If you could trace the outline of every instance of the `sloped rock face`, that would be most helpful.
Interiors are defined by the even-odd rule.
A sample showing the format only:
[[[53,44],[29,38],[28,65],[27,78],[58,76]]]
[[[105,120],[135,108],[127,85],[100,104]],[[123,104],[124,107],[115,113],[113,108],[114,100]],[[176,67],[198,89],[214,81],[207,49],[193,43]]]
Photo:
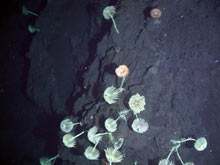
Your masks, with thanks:
[[[99,6],[85,0],[80,2],[67,0],[65,1],[51,1],[38,19],[36,25],[41,28],[41,33],[37,34],[32,43],[30,50],[27,55],[30,60],[30,67],[27,84],[27,93],[31,100],[48,114],[54,113],[61,114],[65,114],[72,111],[72,107],[71,106],[74,95],[80,96],[84,91],[82,75],[88,68],[85,66],[88,61],[90,55],[88,51],[89,47],[88,43],[98,30],[100,17],[96,19],[93,12],[99,9]],[[94,6],[94,10],[90,11],[89,5]]]
[[[172,146],[170,140],[190,137],[198,138],[203,136],[207,138],[208,146],[204,152],[197,152],[191,144],[181,145],[180,154],[185,161],[191,161],[201,165],[216,165],[220,161],[218,155],[220,151],[219,142],[219,104],[220,88],[219,81],[220,77],[219,52],[220,36],[219,5],[213,0],[208,2],[204,1],[185,1],[177,0],[173,1],[165,0],[161,1],[135,0],[101,2],[94,0],[75,1],[71,0],[50,0],[38,19],[35,26],[40,28],[40,32],[34,36],[29,51],[25,54],[27,62],[25,69],[25,82],[23,86],[29,102],[38,110],[37,114],[30,111],[28,115],[35,121],[32,127],[34,133],[29,136],[40,139],[37,144],[41,144],[39,150],[51,152],[51,133],[62,138],[62,133],[56,134],[59,130],[59,123],[65,116],[70,116],[79,121],[83,122],[84,126],[75,132],[87,130],[94,125],[98,126],[100,132],[106,131],[104,127],[104,120],[110,117],[116,119],[120,111],[129,109],[128,100],[134,94],[138,93],[146,99],[145,110],[137,115],[149,122],[149,130],[143,134],[138,134],[132,131],[131,124],[135,117],[131,111],[126,117],[126,121],[118,120],[118,129],[113,135],[115,139],[124,138],[124,144],[120,150],[125,156],[121,164],[127,165],[132,164],[136,161],[141,165],[156,165],[160,159],[166,158]],[[77,142],[79,146],[73,151],[65,148],[59,141],[57,137],[55,144],[59,146],[59,151],[61,158],[58,162],[62,164],[74,163],[79,164],[91,164],[83,155],[84,150],[89,144],[86,136],[82,136]],[[125,78],[124,92],[120,94],[117,103],[110,105],[103,100],[103,91],[110,86],[119,87],[122,80],[115,75],[115,69],[122,64],[127,65],[130,71],[129,75]],[[108,5],[115,5],[117,10],[115,20],[120,33],[117,34],[110,20],[103,20],[102,11]],[[104,149],[113,144],[106,135],[98,146],[101,153],[100,161],[94,161],[93,164],[105,164]],[[158,19],[151,19],[150,10],[156,7],[162,10],[162,16]],[[176,158],[172,156],[172,160],[178,162]],[[35,152],[35,157],[41,155]],[[46,132],[53,127],[53,131]],[[42,131],[44,135],[37,134]],[[33,143],[37,141],[32,139]]]
[[[180,139],[183,137],[192,137],[197,138],[201,136],[205,136],[216,144],[218,139],[215,134],[218,129],[214,128],[213,134],[209,133],[210,127],[207,121],[220,122],[213,115],[218,113],[218,107],[219,87],[218,83],[219,75],[219,41],[219,34],[216,34],[220,27],[214,3],[207,4],[203,1],[194,2],[178,1],[173,2],[163,1],[164,2],[134,1],[122,1],[116,17],[116,21],[120,34],[118,35],[112,26],[110,37],[107,34],[98,45],[95,59],[88,71],[84,76],[85,80],[84,86],[88,87],[88,95],[93,96],[95,100],[94,105],[101,103],[103,91],[108,87],[112,85],[119,87],[121,81],[114,73],[115,68],[119,65],[124,64],[128,66],[130,70],[130,75],[126,78],[125,87],[126,91],[121,95],[118,102],[114,105],[105,105],[91,109],[96,111],[98,117],[101,112],[106,114],[101,116],[105,119],[108,115],[116,117],[118,112],[128,107],[127,105],[128,99],[132,94],[139,93],[145,96],[147,104],[146,110],[139,115],[147,120],[150,126],[149,131],[143,135],[138,135],[131,131],[128,118],[128,123],[121,122],[119,127],[123,127],[115,133],[115,136],[119,135],[126,139],[123,150],[126,156],[125,165],[129,162],[133,162],[137,159],[140,164],[155,164],[160,159],[165,158],[172,146],[169,141],[172,139]],[[203,154],[208,154],[202,158],[191,148],[181,147],[181,154],[186,160],[191,160],[200,164],[215,164],[218,160],[216,155],[210,156],[208,148]],[[162,10],[162,16],[159,20],[155,20],[149,17],[149,9],[156,6]],[[87,113],[85,118],[91,118],[95,113]],[[100,125],[96,118],[96,125]],[[91,80],[86,77],[93,77]],[[89,124],[94,124],[90,120]],[[100,121],[104,120],[100,117]]]

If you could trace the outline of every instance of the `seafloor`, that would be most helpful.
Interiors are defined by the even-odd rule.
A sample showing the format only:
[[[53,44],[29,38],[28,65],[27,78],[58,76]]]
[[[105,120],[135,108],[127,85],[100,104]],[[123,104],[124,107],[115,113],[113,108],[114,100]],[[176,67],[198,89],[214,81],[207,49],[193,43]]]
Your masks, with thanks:
[[[60,122],[65,118],[70,118],[75,122],[82,122],[83,126],[77,126],[72,133],[76,134],[89,129],[93,126],[97,126],[100,132],[105,132],[104,121],[110,117],[116,119],[119,112],[129,108],[128,102],[130,97],[138,92],[146,101],[145,110],[137,115],[148,122],[150,128],[142,134],[134,132],[131,125],[136,116],[131,112],[126,116],[126,120],[119,120],[116,132],[112,133],[115,139],[123,138],[124,142],[119,151],[123,154],[123,160],[117,165],[148,165],[157,165],[160,160],[167,157],[172,146],[171,139],[177,140],[190,137],[196,139],[204,136],[207,140],[207,148],[203,151],[196,151],[192,142],[187,142],[181,145],[179,152],[184,162],[193,162],[197,165],[220,165],[220,0],[47,0],[19,0],[15,1],[10,0],[1,11],[1,17],[0,72],[0,84],[1,152],[1,164],[24,165],[38,165],[40,157],[52,157],[59,154],[59,158],[51,163],[57,165],[107,165],[104,149],[113,145],[111,141],[106,135],[96,147],[100,152],[99,160],[89,160],[85,158],[84,151],[87,146],[92,145],[85,134],[76,139],[76,147],[71,149],[65,147],[62,141],[63,134],[60,129]],[[115,76],[115,69],[122,64],[127,65],[130,71],[123,86],[125,90],[120,94],[116,103],[108,104],[103,97],[104,90],[110,86],[119,87],[122,79]],[[104,8],[113,4],[116,8],[115,21],[120,33],[116,32],[111,20],[105,20],[102,13]],[[149,15],[152,8],[158,8],[163,12],[160,18],[154,19]],[[36,17],[31,15],[24,15],[21,10],[23,5],[40,16]],[[177,165],[182,165],[175,153],[169,158]],[[28,32],[28,25],[38,28],[39,32],[32,33]]]

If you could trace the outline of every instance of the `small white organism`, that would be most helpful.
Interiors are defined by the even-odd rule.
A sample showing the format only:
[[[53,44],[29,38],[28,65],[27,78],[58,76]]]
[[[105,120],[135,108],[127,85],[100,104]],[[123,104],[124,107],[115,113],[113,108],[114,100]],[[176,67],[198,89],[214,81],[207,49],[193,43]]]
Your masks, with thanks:
[[[115,29],[118,34],[119,32],[119,31],[116,25],[114,18],[114,16],[116,12],[116,10],[114,6],[108,6],[104,8],[103,13],[104,18],[107,20],[111,19],[113,23]]]
[[[96,136],[97,132],[98,132],[98,128],[95,126],[93,126],[93,127],[89,129],[87,136],[90,142],[92,142],[94,144],[99,143],[99,141],[100,141],[102,137],[100,136]]]
[[[140,118],[137,118],[133,121],[132,126],[133,130],[138,133],[143,133],[147,131],[149,127],[148,122],[147,123],[144,119]]]
[[[174,162],[170,161],[166,159],[163,159],[159,161],[158,165],[175,165]]]
[[[105,128],[110,132],[115,132],[117,129],[117,121],[111,118],[109,118],[105,120]]]
[[[145,102],[145,98],[144,96],[140,96],[140,94],[136,93],[138,94],[136,94],[132,96],[131,97],[129,100],[128,105],[129,103],[129,106],[135,115],[139,113],[144,110],[145,110],[145,107],[144,107],[146,103]]]
[[[121,113],[119,113],[119,117],[116,119],[115,120],[111,118],[106,119],[105,122],[105,128],[110,132],[115,132],[117,129],[117,122],[120,118],[124,118],[125,116],[129,111],[125,111]]]
[[[41,157],[40,160],[40,165],[50,165],[54,164],[55,160],[59,157],[59,154],[57,154],[57,155],[51,158],[45,157]]]
[[[194,148],[198,151],[203,151],[207,146],[207,141],[205,137],[200,137],[202,138],[199,138],[195,141],[194,146]]]
[[[124,142],[124,139],[122,138],[118,138],[120,139],[113,144],[115,150],[119,150],[122,146]]]
[[[73,136],[73,135],[69,133],[64,135],[62,139],[63,143],[66,147],[71,148],[75,147],[76,143],[76,138],[83,134],[84,132],[84,131],[78,134],[79,135]]]
[[[28,29],[30,33],[40,32],[40,29],[35,27],[31,25],[28,25]]]
[[[118,101],[119,95],[122,91],[121,87],[120,89],[119,87],[118,89],[113,86],[109,86],[111,87],[106,88],[103,95],[104,98],[107,103],[110,104],[116,103],[117,99]]]
[[[35,16],[39,16],[39,15],[29,10],[23,5],[22,8],[22,12],[25,16],[26,15],[30,14]]]
[[[98,144],[102,138],[103,135],[110,134],[108,132],[102,133],[98,133],[97,134],[98,130],[97,126],[93,126],[93,127],[89,129],[87,136],[90,142],[92,142],[94,144]]]
[[[68,133],[71,132],[75,125],[76,125],[80,124],[81,126],[81,122],[75,123],[72,122],[71,119],[67,119],[69,118],[62,120],[60,124],[60,128],[64,133]]]
[[[123,157],[122,153],[114,148],[110,148],[112,147],[105,149],[104,152],[105,150],[105,155],[107,159],[110,164],[111,165],[113,164],[111,163],[118,163],[122,161]]]
[[[170,158],[172,154],[176,152],[178,158],[182,165],[194,165],[194,163],[193,162],[189,162],[185,163],[184,162],[181,157],[179,153],[179,148],[181,147],[182,143],[184,143],[188,141],[192,141],[196,142],[194,144],[194,148],[198,151],[203,151],[207,146],[207,141],[205,137],[201,137],[196,140],[196,139],[189,137],[187,138],[183,138],[179,140],[171,140],[171,142],[173,145],[173,146],[170,151],[166,159],[164,160],[169,161]],[[158,165],[162,165],[164,164],[160,164]]]
[[[84,154],[87,159],[92,160],[98,160],[99,156],[100,156],[100,152],[96,149],[96,144],[94,147],[88,146],[85,151]]]
[[[127,121],[126,115],[132,110],[128,110],[126,109],[119,112],[119,114],[120,118],[126,121]]]
[[[183,164],[185,165],[196,165],[192,162],[187,162],[185,163]]]

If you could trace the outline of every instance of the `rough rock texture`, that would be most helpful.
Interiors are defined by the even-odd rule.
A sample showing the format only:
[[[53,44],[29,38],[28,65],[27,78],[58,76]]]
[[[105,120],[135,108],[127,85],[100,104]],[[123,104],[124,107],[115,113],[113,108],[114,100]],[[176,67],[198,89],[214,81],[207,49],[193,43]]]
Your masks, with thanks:
[[[184,162],[192,161],[200,165],[218,165],[220,161],[219,155],[220,151],[219,135],[220,121],[219,103],[220,97],[220,87],[219,83],[220,77],[220,5],[218,1],[212,0],[208,1],[202,0],[115,0],[109,1],[87,0],[76,1],[72,0],[50,0],[35,22],[27,21],[33,23],[40,28],[40,32],[28,38],[21,38],[27,42],[22,43],[22,51],[15,50],[10,53],[9,64],[7,70],[5,87],[7,92],[8,106],[10,110],[7,115],[12,117],[9,123],[13,125],[13,132],[4,130],[13,142],[10,147],[16,146],[14,159],[33,163],[42,156],[50,156],[59,153],[60,157],[55,163],[60,164],[87,164],[102,165],[106,161],[103,150],[113,144],[106,135],[97,147],[101,153],[100,161],[88,161],[83,154],[86,147],[90,145],[85,134],[78,138],[76,148],[70,150],[64,147],[61,140],[63,134],[59,129],[59,124],[62,119],[69,116],[76,121],[81,121],[84,125],[74,130],[74,135],[95,125],[99,127],[99,132],[105,132],[104,121],[110,117],[116,119],[119,112],[125,109],[129,109],[128,100],[134,94],[138,93],[146,98],[145,110],[137,116],[145,119],[149,124],[149,130],[143,134],[139,134],[132,131],[131,125],[135,117],[131,112],[126,116],[127,120],[118,120],[118,130],[112,134],[116,139],[124,137],[124,143],[120,150],[124,156],[123,161],[117,164],[132,165],[136,160],[138,165],[157,165],[159,160],[167,156],[172,146],[169,140],[191,137],[195,138],[206,137],[209,145],[204,152],[198,152],[193,147],[193,143],[187,143],[178,150]],[[124,85],[125,91],[120,94],[117,103],[110,105],[103,100],[103,93],[106,88],[113,85],[119,87],[122,80],[115,75],[115,68],[122,64],[127,65],[130,71]],[[117,10],[115,20],[120,33],[116,33],[111,20],[105,20],[102,15],[103,8],[108,5],[115,5]],[[156,7],[162,10],[162,16],[158,19],[152,19],[149,14],[151,9]],[[171,157],[176,164],[180,164],[176,155]],[[14,56],[18,51],[21,56]],[[35,151],[31,152],[35,146]]]
[[[83,65],[88,57],[88,46],[86,41],[88,41],[90,33],[89,28],[89,15],[86,15],[86,6],[89,2],[83,1],[81,3],[68,1],[55,1],[48,4],[47,8],[42,12],[41,16],[37,21],[37,26],[41,27],[41,33],[37,34],[35,38],[33,39],[31,48],[27,55],[30,59],[30,67],[27,86],[27,94],[33,101],[48,113],[54,113],[63,114],[72,109],[68,105],[68,101],[71,97],[73,92],[80,91],[82,81],[79,74],[84,69]],[[82,34],[78,32],[82,30]]]
[[[208,149],[202,153],[198,153],[192,148],[182,147],[180,152],[185,161],[192,161],[198,164],[217,164],[219,158],[214,153],[218,153],[214,144],[219,144],[217,139],[220,138],[215,133],[219,125],[219,119],[214,117],[218,113],[219,93],[219,86],[217,82],[219,81],[219,49],[219,34],[220,26],[218,18],[219,13],[215,12],[215,8],[214,3],[208,3],[204,1],[174,1],[170,2],[164,1],[151,3],[148,1],[134,1],[130,0],[120,2],[120,9],[117,14],[116,20],[120,34],[118,36],[112,27],[110,36],[105,36],[102,41],[98,44],[97,57],[91,66],[88,72],[84,75],[85,81],[85,85],[90,87],[88,91],[89,95],[97,97],[97,93],[93,94],[94,90],[101,92],[108,86],[115,85],[119,86],[120,80],[114,74],[114,69],[121,64],[125,64],[130,68],[130,73],[125,83],[126,90],[120,98],[118,103],[110,108],[115,113],[122,109],[126,108],[126,96],[137,93],[145,96],[147,104],[146,109],[140,116],[149,122],[150,128],[146,134],[138,135],[130,130],[116,133],[125,138],[125,143],[123,150],[126,156],[122,164],[127,164],[136,160],[141,164],[155,164],[160,158],[165,158],[171,148],[170,140],[185,137],[192,137],[197,138],[204,135],[210,142]],[[158,21],[144,16],[150,7],[155,7],[162,9],[162,16]],[[97,113],[98,115],[102,111],[106,111],[106,107],[101,107]],[[102,95],[96,98],[99,104]],[[209,122],[215,127],[211,130]],[[85,79],[91,75],[94,79]],[[128,127],[121,126],[125,129],[131,129]],[[100,89],[96,89],[98,85]]]

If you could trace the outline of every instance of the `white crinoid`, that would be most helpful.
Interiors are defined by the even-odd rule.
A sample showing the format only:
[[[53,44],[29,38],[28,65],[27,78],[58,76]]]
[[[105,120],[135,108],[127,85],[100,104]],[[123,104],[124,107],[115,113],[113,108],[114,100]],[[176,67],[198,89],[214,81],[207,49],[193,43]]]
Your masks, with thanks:
[[[56,162],[55,161],[59,156],[59,154],[57,154],[57,155],[51,158],[45,157],[41,157],[40,160],[40,165],[52,165]]]
[[[73,122],[69,119],[65,119],[63,120],[62,120],[60,124],[60,128],[63,132],[68,133],[73,129]]]
[[[103,13],[104,18],[108,20],[112,18],[112,16],[113,18],[116,12],[116,10],[114,6],[108,6],[104,8]]]
[[[110,104],[116,103],[116,102],[118,99],[119,95],[122,91],[121,87],[120,89],[119,87],[118,89],[113,86],[109,86],[111,87],[106,88],[104,92],[103,96],[106,102]]]
[[[74,137],[73,139],[74,136],[70,134],[66,134],[64,135],[62,141],[63,139],[63,143],[66,147],[71,148],[75,147],[76,143],[76,141]]]
[[[110,148],[105,149],[104,152],[105,150],[105,155],[107,159],[110,164],[114,163],[118,163],[122,161],[123,157],[122,153],[120,151],[116,150],[115,149],[110,147]]]
[[[110,118],[109,118],[105,120],[105,128],[110,132],[115,132],[117,129],[117,123],[114,119]]]
[[[103,15],[106,20],[112,19],[113,24],[115,29],[118,34],[119,32],[116,25],[114,18],[114,16],[116,13],[116,8],[113,6],[108,6],[106,7],[105,7],[103,11]]]
[[[132,126],[133,130],[138,133],[143,133],[147,131],[149,127],[148,122],[147,123],[144,119],[140,118],[137,118],[133,121]]]
[[[123,138],[119,138],[119,140],[115,142],[114,143],[113,145],[115,150],[119,150],[122,146],[124,142],[124,139]]]
[[[197,151],[203,151],[207,146],[207,141],[205,137],[200,137],[202,138],[198,138],[195,142],[194,147]]]
[[[137,93],[137,94],[134,95],[130,97],[129,101],[128,103],[130,108],[133,112],[135,115],[139,113],[144,110],[145,110],[145,107],[144,107],[146,103],[145,102],[145,97],[143,96],[139,96],[141,95]]]
[[[163,159],[159,161],[158,165],[175,165],[174,162],[170,161],[166,159]]]
[[[50,159],[46,157],[42,157],[41,159],[40,157],[40,165],[52,165],[52,162],[48,160]]]
[[[89,129],[87,136],[90,142],[92,142],[94,144],[98,144],[102,138],[102,136],[100,136],[97,134],[98,130],[99,129],[95,126],[93,126],[93,127]]]
[[[88,146],[85,151],[84,154],[87,159],[92,160],[98,160],[99,156],[100,156],[100,152],[94,147]]]
[[[183,164],[185,165],[196,165],[192,162],[187,162],[185,163]]]
[[[75,125],[81,124],[80,125],[82,124],[80,123],[74,123],[70,120],[72,119],[67,119],[69,118],[62,120],[60,124],[60,129],[65,133],[67,133],[71,132]]]
[[[174,165],[176,164],[172,161],[169,161],[168,165]]]
[[[119,114],[120,118],[124,120],[125,121],[127,121],[126,115],[131,111],[129,110],[125,109],[119,112]]]
[[[84,132],[84,131],[74,136],[73,135],[69,133],[64,135],[62,139],[63,143],[66,147],[71,148],[75,147],[76,143],[76,138],[83,134]]]

